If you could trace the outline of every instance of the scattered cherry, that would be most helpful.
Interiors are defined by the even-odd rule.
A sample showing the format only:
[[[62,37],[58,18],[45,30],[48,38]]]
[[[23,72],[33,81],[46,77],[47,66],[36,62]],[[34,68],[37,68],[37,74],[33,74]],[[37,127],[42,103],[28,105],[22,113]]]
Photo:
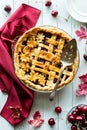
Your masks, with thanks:
[[[45,5],[46,6],[50,7],[52,4],[51,0],[46,0]]]
[[[87,61],[87,54],[84,54],[83,56],[86,61]]]
[[[58,11],[57,10],[53,10],[51,13],[52,16],[55,17],[58,15]]]
[[[78,117],[77,115],[75,120],[78,121],[82,122],[84,119],[84,117],[79,115]]]
[[[55,112],[57,113],[61,113],[62,112],[62,108],[60,106],[56,106],[58,107],[55,107]]]
[[[53,124],[54,126],[55,122],[54,118],[50,118],[48,121],[48,124],[52,126]]]
[[[82,112],[82,106],[77,106],[76,108],[77,114],[81,114]]]
[[[82,107],[82,111],[83,113],[87,113],[87,106],[86,105]]]
[[[82,112],[82,107],[81,106],[77,106],[75,110],[76,114],[76,115],[80,115]],[[72,113],[73,113],[73,112],[72,111]]]
[[[71,130],[77,130],[77,126],[76,125],[72,125],[71,128]]]
[[[74,112],[73,110],[71,114],[73,115],[77,115],[77,111],[74,110]]]
[[[70,123],[74,123],[76,120],[75,121],[76,117],[77,116],[70,114],[72,115],[68,115],[68,120]]]
[[[10,5],[6,5],[4,8],[5,11],[9,13],[11,10],[11,6]]]

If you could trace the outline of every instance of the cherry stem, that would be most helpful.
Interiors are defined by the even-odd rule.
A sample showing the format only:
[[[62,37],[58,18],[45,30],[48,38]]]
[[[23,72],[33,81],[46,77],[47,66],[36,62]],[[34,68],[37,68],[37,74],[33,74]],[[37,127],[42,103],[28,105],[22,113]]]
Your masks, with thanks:
[[[66,18],[62,16],[58,16],[62,18],[63,18],[67,23],[70,17],[70,15]]]

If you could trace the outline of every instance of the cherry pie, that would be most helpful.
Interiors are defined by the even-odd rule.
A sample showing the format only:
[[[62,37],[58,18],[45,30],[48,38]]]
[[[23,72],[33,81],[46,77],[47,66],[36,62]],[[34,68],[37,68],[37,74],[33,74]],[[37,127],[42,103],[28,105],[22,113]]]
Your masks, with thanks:
[[[60,60],[60,56],[62,52],[63,47],[71,40],[71,38],[68,34],[61,30],[54,27],[48,27],[45,26],[41,27],[35,27],[29,30],[22,35],[17,42],[14,49],[14,58],[13,56],[14,62],[14,66],[16,74],[21,81],[28,87],[35,90],[40,91],[52,91],[58,78],[59,74],[61,71],[62,64]],[[78,63],[78,59],[77,57],[74,61],[73,65],[69,67],[66,67],[62,75],[62,78],[60,79],[59,88],[61,88],[65,85],[69,83],[74,77],[77,69]]]

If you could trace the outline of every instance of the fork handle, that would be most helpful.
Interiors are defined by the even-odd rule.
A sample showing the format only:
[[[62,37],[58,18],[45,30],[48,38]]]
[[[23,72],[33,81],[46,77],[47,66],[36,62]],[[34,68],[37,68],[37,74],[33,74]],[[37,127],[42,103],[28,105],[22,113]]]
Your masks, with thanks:
[[[60,72],[59,77],[57,81],[55,86],[54,87],[54,88],[49,97],[50,101],[52,101],[53,100],[57,90],[60,79],[63,73],[65,67],[62,67],[61,74]]]

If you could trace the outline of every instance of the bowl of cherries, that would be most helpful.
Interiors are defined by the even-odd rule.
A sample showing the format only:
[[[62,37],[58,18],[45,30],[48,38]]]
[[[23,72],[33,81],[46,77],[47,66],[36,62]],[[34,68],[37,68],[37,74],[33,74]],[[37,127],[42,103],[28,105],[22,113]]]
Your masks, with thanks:
[[[71,130],[87,130],[87,105],[81,104],[79,105],[74,107],[68,112],[67,117],[67,123]]]

